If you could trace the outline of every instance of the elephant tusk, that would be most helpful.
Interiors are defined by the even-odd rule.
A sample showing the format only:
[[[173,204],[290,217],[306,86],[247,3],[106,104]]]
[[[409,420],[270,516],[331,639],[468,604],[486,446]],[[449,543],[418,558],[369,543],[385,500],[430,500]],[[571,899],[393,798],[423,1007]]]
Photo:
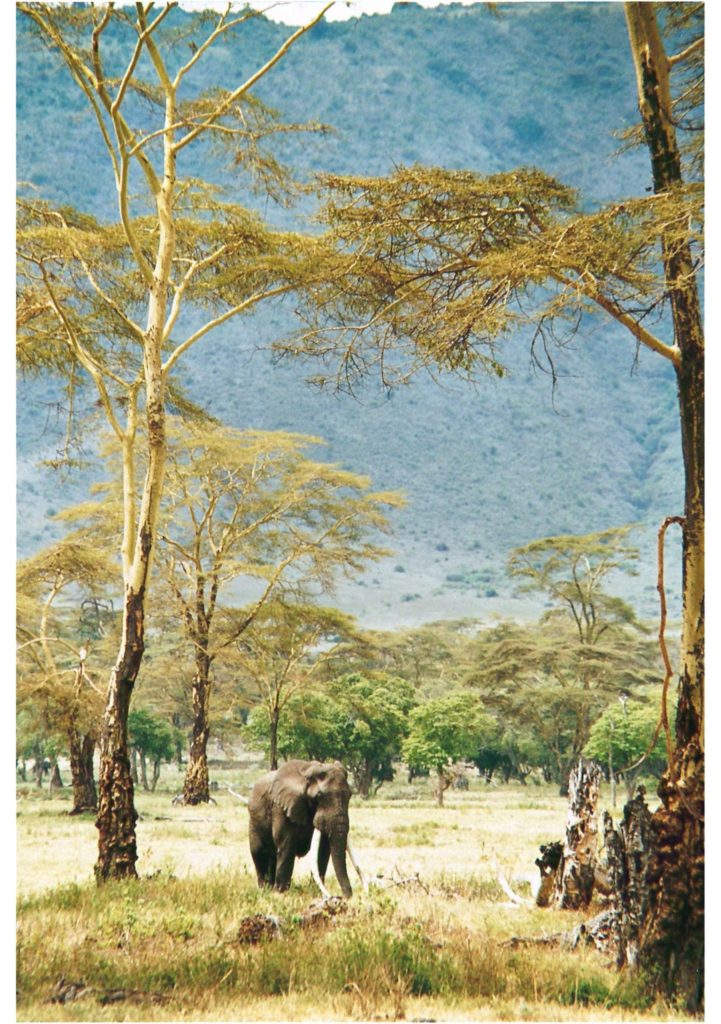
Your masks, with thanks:
[[[346,847],[347,853],[362,885],[365,892],[367,892],[369,888],[369,884],[362,872],[353,853],[350,842],[346,842]]]
[[[314,829],[312,839],[310,851],[311,861],[311,872],[312,876],[319,888],[324,899],[330,898],[330,893],[324,884],[320,877],[318,869],[318,856],[321,834],[319,830]]]

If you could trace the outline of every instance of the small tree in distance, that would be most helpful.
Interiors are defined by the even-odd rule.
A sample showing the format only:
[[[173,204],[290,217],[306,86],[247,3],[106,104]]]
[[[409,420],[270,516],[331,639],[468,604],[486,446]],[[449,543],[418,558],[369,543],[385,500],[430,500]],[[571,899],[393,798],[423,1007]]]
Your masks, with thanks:
[[[458,693],[432,700],[413,709],[410,714],[408,735],[403,743],[402,752],[403,760],[412,768],[433,771],[437,777],[435,793],[438,806],[442,808],[444,791],[451,785],[454,777],[453,766],[456,762],[472,758],[483,744],[483,732],[493,732],[494,724],[491,718],[480,710],[477,699],[469,694]]]
[[[255,722],[261,730],[266,729],[270,770],[278,768],[280,725],[289,703],[311,687],[323,669],[333,662],[341,647],[343,639],[353,635],[356,626],[351,618],[335,609],[285,600],[279,598],[265,603],[237,643],[234,658],[241,684],[248,682],[257,693],[263,713]]]
[[[564,535],[539,539],[513,550],[508,561],[508,574],[519,582],[518,589],[522,592],[540,594],[549,599],[553,606],[544,618],[549,619],[561,616],[570,618],[575,625],[579,644],[591,647],[599,642],[604,635],[620,626],[631,626],[643,632],[630,605],[604,589],[610,575],[622,573],[636,575],[635,563],[639,560],[639,549],[629,544],[627,538],[634,527],[629,525],[584,535]]]
[[[140,780],[145,790],[155,791],[160,774],[161,763],[171,761],[175,756],[178,736],[172,726],[162,718],[146,710],[138,709],[130,712],[128,720],[128,734],[131,747],[138,754],[140,763]],[[152,780],[148,782],[147,767],[148,760],[152,766]]]
[[[352,673],[334,679],[324,686],[328,700],[341,720],[343,741],[338,756],[349,767],[359,796],[366,797],[378,791],[383,782],[393,778],[393,761],[400,756],[404,737],[408,734],[410,712],[417,702],[413,684],[404,679],[380,674],[364,674]]]
[[[321,683],[315,682],[312,689],[293,694],[285,706],[278,730],[278,755],[283,758],[298,757],[323,761],[338,759],[349,769],[356,792],[365,798],[375,794],[383,782],[393,777],[393,761],[400,756],[404,737],[408,730],[408,713],[415,703],[414,687],[405,680],[374,673],[367,676],[355,672]],[[253,743],[268,747],[270,732],[269,712],[267,706],[258,706],[250,714],[246,734]]]
[[[658,692],[640,692],[609,704],[591,728],[589,739],[584,749],[585,756],[593,759],[603,766],[608,765],[609,772],[621,776],[624,782],[628,800],[634,797],[638,782],[642,775],[652,775],[660,778],[667,765],[665,737],[659,734]]]
[[[45,730],[57,738],[69,753],[73,793],[73,813],[98,810],[93,761],[102,719],[102,694],[87,665],[89,647],[94,664],[102,666],[111,658],[104,624],[96,622],[93,629],[88,628],[87,615],[81,619],[83,602],[102,599],[115,576],[116,566],[103,548],[94,544],[91,536],[77,531],[18,564],[16,577],[17,587],[18,678],[17,693],[19,708],[30,707],[34,717],[45,721]]]

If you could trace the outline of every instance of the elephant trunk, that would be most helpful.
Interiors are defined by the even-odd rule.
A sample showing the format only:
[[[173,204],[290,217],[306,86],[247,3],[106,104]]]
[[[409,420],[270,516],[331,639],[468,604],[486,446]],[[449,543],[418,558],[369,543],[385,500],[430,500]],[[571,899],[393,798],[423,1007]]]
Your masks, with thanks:
[[[349,898],[352,894],[352,887],[348,875],[346,864],[347,832],[340,836],[331,835],[330,842],[330,850],[334,871],[344,897]]]
[[[347,811],[348,799],[342,799],[328,800],[319,806],[314,817],[313,826],[327,837],[333,868],[340,887],[344,897],[349,898],[352,894],[352,888],[348,875],[346,864],[346,856],[349,827],[349,820]]]

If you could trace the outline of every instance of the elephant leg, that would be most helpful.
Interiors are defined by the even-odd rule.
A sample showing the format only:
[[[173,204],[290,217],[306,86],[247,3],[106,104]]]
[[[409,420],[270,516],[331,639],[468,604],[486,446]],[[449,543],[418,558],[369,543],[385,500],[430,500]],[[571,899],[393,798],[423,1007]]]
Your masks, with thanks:
[[[293,872],[295,861],[295,844],[285,836],[276,849],[275,889],[279,891],[284,891],[289,888]]]
[[[269,853],[268,867],[267,872],[268,886],[272,887],[275,885],[277,857],[275,847],[273,846]]]
[[[326,872],[330,856],[330,843],[328,838],[325,834],[321,833],[319,845],[317,862],[318,866],[318,871],[321,881],[325,881]]]
[[[263,888],[274,884],[275,876],[275,849],[272,843],[265,842],[259,837],[252,837],[250,846],[251,854],[255,867],[259,887]]]

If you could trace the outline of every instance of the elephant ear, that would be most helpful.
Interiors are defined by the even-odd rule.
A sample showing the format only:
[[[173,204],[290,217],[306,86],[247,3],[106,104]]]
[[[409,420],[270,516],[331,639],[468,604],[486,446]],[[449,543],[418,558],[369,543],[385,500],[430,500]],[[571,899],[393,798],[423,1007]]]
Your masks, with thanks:
[[[270,795],[273,802],[280,806],[290,820],[299,825],[308,825],[312,822],[311,810],[308,805],[308,799],[307,788],[313,769],[318,763],[295,762],[291,761],[282,766],[277,772],[270,788]]]

